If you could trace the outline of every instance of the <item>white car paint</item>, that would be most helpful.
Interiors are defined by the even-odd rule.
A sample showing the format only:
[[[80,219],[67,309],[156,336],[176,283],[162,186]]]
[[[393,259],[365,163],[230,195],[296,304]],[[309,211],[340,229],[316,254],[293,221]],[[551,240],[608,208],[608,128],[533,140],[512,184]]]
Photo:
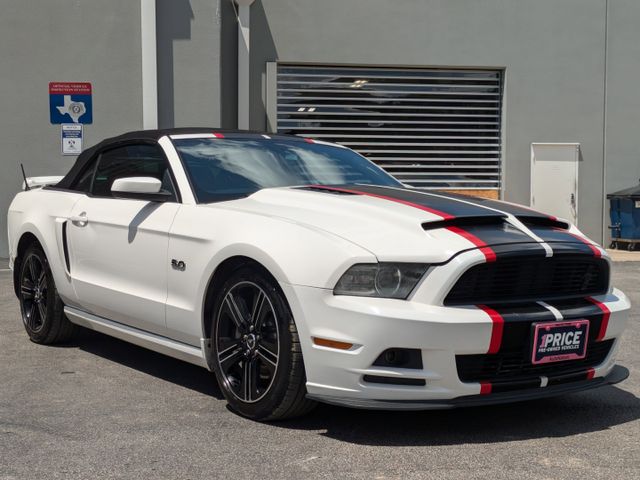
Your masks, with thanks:
[[[94,198],[78,192],[49,189],[35,189],[18,193],[9,208],[8,227],[11,266],[17,257],[19,240],[26,234],[34,235],[43,246],[70,321],[202,366],[207,366],[207,342],[204,332],[204,301],[211,277],[222,262],[234,256],[246,256],[262,264],[278,281],[292,310],[299,331],[306,368],[308,392],[315,398],[344,404],[345,399],[400,400],[441,400],[482,393],[480,383],[461,383],[456,372],[455,354],[485,354],[492,337],[492,321],[484,311],[474,307],[444,307],[442,301],[457,279],[471,266],[485,262],[485,257],[472,241],[447,229],[423,230],[420,224],[442,220],[437,214],[366,195],[343,196],[286,188],[263,189],[246,198],[206,205],[197,204],[180,160],[169,136],[158,141],[168,158],[182,202],[155,203],[123,198]],[[408,262],[434,264],[407,300],[335,296],[332,288],[350,265],[381,261]],[[371,366],[376,357],[389,347],[420,348],[425,368],[419,372]],[[610,288],[609,293],[598,298],[611,311],[606,337],[618,339],[626,325],[629,302],[622,292]],[[421,377],[427,381],[426,388],[363,383],[362,375]],[[314,345],[311,337],[321,337],[354,344],[350,350],[340,350]],[[597,376],[607,375],[615,364],[616,347],[595,372]],[[67,222],[70,269],[64,261],[62,227]],[[179,259],[187,265],[183,271],[171,268],[171,259]],[[212,138],[207,133],[187,136]],[[582,235],[573,225],[569,232]]]

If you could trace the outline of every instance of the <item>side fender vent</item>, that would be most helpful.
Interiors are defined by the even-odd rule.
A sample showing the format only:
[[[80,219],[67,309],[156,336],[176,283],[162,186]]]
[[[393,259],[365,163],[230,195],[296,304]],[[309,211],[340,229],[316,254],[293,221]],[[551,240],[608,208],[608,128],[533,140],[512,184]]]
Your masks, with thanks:
[[[62,225],[62,238],[64,258],[66,267],[67,273],[70,273],[70,263],[68,243],[67,232],[67,226],[68,222],[66,220]]]

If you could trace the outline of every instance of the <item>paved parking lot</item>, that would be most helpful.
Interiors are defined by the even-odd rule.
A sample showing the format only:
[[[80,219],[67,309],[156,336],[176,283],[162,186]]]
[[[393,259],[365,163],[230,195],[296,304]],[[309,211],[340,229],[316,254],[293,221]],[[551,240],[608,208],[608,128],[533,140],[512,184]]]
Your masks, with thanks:
[[[6,265],[0,264],[0,479],[175,478],[404,478],[558,478],[640,478],[640,330],[638,309],[632,312],[631,327],[623,341],[620,362],[630,368],[632,377],[621,385],[555,399],[504,406],[441,412],[401,413],[367,412],[323,406],[306,418],[275,424],[262,424],[245,420],[228,411],[210,372],[92,332],[85,332],[71,345],[47,348],[30,343],[22,328]],[[628,262],[615,264],[615,283],[625,289],[634,304],[640,306],[640,263]]]

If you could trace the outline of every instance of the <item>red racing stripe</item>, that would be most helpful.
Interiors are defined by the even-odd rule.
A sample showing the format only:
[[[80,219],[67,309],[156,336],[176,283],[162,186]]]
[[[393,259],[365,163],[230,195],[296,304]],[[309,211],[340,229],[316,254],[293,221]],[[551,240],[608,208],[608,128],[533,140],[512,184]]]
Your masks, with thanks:
[[[611,312],[609,308],[603,303],[591,297],[587,297],[586,299],[597,306],[602,312],[602,319],[599,332],[596,338],[597,341],[604,339],[608,325],[610,317]]]
[[[484,255],[487,263],[496,261],[496,254],[486,243],[476,236],[466,231],[459,227],[454,226],[450,226],[445,228],[446,229],[463,237],[472,243],[477,246]]]
[[[553,230],[560,231],[577,239],[588,246],[591,250],[596,258],[601,258],[602,254],[599,248],[595,246],[595,245],[585,238],[573,233],[567,231],[563,229],[554,227]]]
[[[492,389],[492,384],[489,382],[480,382],[480,395],[487,395],[491,393]]]
[[[386,200],[401,204],[422,210],[441,217],[445,220],[451,220],[455,218],[454,216],[438,210],[410,202],[395,198],[356,190],[334,187],[329,187],[321,185],[309,185],[309,187],[327,190],[367,196]]]
[[[498,312],[491,308],[485,305],[477,305],[477,307],[481,309],[489,315],[492,321],[492,330],[489,348],[487,352],[489,354],[493,354],[497,353],[500,349],[501,344],[503,335],[504,325],[504,319]]]

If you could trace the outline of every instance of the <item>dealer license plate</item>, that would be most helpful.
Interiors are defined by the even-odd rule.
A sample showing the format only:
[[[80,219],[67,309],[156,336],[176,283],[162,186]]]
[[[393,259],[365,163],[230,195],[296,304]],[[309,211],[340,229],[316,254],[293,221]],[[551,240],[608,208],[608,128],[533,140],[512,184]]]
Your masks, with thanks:
[[[578,320],[538,323],[532,325],[533,329],[532,364],[542,364],[570,360],[576,360],[585,358],[587,349],[589,326],[589,321],[585,319]]]

